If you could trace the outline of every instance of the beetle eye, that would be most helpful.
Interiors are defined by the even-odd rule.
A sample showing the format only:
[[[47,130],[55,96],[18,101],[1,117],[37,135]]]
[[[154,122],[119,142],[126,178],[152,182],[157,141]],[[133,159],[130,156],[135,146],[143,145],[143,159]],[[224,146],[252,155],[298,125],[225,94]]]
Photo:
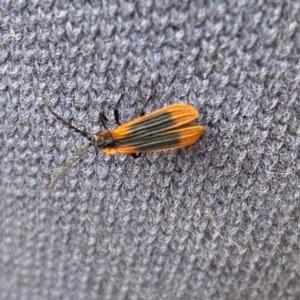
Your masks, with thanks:
[[[95,137],[91,135],[91,136],[88,137],[88,141],[92,143],[95,141]]]

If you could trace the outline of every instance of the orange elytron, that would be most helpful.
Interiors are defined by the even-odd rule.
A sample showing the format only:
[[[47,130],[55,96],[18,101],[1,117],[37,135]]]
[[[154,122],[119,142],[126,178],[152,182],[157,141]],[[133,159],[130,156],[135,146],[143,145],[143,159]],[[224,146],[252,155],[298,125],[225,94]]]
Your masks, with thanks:
[[[170,150],[183,147],[191,144],[198,140],[202,133],[204,128],[200,125],[191,125],[190,123],[196,119],[198,115],[198,111],[193,106],[185,104],[173,104],[132,120],[124,124],[119,126],[112,131],[98,132],[90,140],[91,144],[99,148],[104,152],[112,155],[117,153],[130,154],[145,152],[161,151]]]

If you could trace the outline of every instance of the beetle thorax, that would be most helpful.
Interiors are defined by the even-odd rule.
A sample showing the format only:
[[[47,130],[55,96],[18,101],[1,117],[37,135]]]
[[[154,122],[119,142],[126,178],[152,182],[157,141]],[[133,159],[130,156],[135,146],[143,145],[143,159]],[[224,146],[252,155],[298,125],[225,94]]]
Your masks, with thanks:
[[[109,146],[114,144],[114,141],[112,137],[110,136],[99,136],[99,134],[94,134],[91,140],[91,142],[92,144],[97,147],[102,147]]]

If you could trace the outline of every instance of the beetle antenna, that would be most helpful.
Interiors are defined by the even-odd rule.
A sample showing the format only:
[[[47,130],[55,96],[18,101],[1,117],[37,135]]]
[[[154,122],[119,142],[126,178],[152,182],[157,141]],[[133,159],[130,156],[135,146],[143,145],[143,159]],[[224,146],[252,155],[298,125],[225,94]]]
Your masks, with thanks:
[[[89,135],[85,132],[80,130],[72,125],[57,114],[52,110],[46,101],[42,101],[44,102],[44,104],[53,116],[54,116],[58,119],[66,126],[71,129],[72,129],[76,132],[89,139]]]
[[[88,150],[91,145],[92,144],[89,144],[84,147],[78,150],[74,156],[66,161],[64,165],[60,167],[60,168],[54,175],[50,182],[47,186],[47,196],[49,196],[53,188],[57,181],[68,169],[70,167],[78,161]]]

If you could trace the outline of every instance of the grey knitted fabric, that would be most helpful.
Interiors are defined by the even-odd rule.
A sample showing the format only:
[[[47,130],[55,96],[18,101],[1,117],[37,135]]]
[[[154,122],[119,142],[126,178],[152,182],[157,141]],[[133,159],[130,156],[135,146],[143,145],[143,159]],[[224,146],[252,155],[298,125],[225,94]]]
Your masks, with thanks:
[[[300,131],[300,2],[296,0],[230,0],[200,1],[192,0],[108,1],[0,0],[0,184],[0,299],[172,299],[300,299],[299,187],[300,163],[299,157]],[[110,120],[109,127],[114,129],[113,108],[121,92],[121,80],[126,81],[127,93],[120,107],[122,123],[137,116],[150,90],[152,78],[157,81],[155,96],[146,108],[147,112],[176,102],[191,103],[201,112],[197,122],[205,126],[205,133],[197,143],[179,150],[144,154],[138,159],[123,155],[110,156],[93,148],[58,181],[50,196],[46,197],[46,186],[55,171],[87,141],[52,117],[42,104],[44,99],[60,115],[82,130],[93,133],[104,129],[98,122],[98,112],[103,111]]]

